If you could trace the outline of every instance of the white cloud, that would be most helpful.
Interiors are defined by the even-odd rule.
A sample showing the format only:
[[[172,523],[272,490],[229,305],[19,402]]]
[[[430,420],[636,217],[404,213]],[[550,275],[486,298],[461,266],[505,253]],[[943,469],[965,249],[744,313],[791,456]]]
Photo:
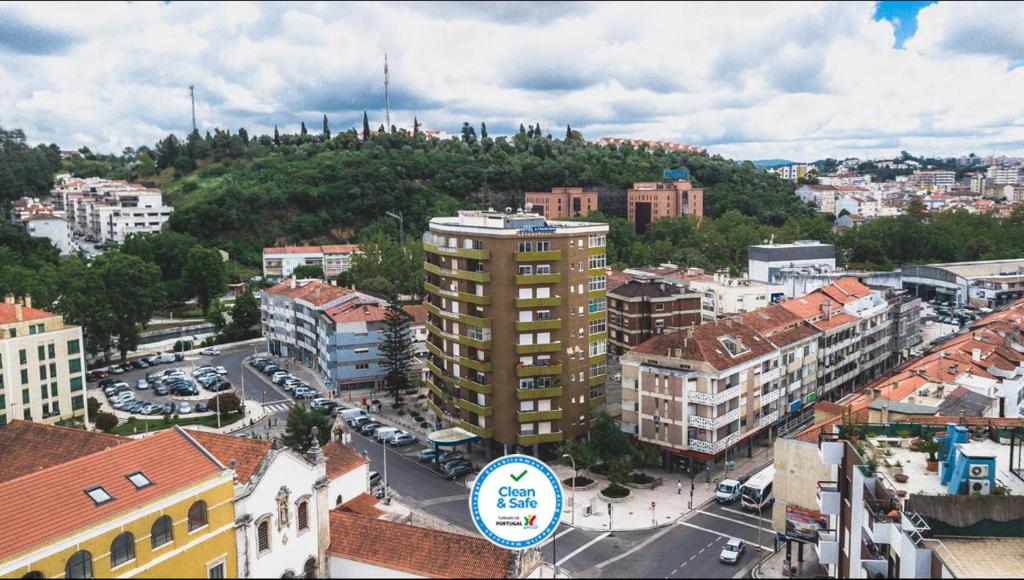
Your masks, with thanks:
[[[110,151],[153,142],[169,132],[186,133],[191,125],[187,86],[195,83],[201,129],[246,127],[252,133],[297,129],[300,120],[315,128],[326,112],[335,131],[361,124],[362,110],[368,110],[374,126],[383,122],[382,54],[387,51],[391,62],[393,122],[410,125],[414,114],[427,126],[457,132],[463,121],[487,122],[492,135],[539,121],[547,131],[560,136],[568,122],[590,139],[608,135],[660,138],[705,145],[712,151],[739,158],[780,157],[810,159],[900,151],[952,155],[970,151],[1020,153],[1024,146],[1024,66],[1024,41],[1014,27],[1024,19],[1022,4],[941,3],[921,10],[917,35],[895,50],[892,23],[873,20],[873,3],[504,3],[238,3],[0,4],[0,20],[26,31],[31,47],[0,41],[0,126],[24,128],[31,139]]]

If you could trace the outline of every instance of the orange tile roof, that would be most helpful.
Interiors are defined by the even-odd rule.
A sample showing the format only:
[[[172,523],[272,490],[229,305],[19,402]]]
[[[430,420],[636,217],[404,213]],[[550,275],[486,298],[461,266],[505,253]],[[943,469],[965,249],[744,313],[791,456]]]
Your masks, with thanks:
[[[639,345],[632,351],[638,354],[650,354],[705,362],[720,371],[773,351],[775,347],[769,340],[736,318],[727,318],[715,322],[698,325],[684,331],[655,336]],[[746,349],[734,356],[729,354],[721,339],[728,336],[740,339]],[[681,355],[676,355],[677,349]]]
[[[287,279],[266,290],[272,294],[282,295],[295,299],[302,299],[316,306],[320,306],[355,292],[351,289],[335,286],[319,280],[307,281],[301,284],[297,283],[293,289],[291,285],[293,280]]]
[[[359,245],[351,244],[337,244],[335,245],[309,246],[297,246],[267,247],[263,249],[263,254],[349,254],[359,252]]]
[[[343,244],[341,245],[327,245],[321,246],[322,252],[325,254],[349,254],[359,252],[359,245],[351,244]]]
[[[327,463],[326,474],[328,478],[333,480],[362,466],[368,464],[368,460],[359,453],[353,449],[343,445],[339,442],[329,442],[322,448],[327,458]]]
[[[337,507],[336,509],[369,517],[377,518],[386,513],[376,507],[379,503],[378,499],[366,493],[363,493]]]
[[[372,518],[335,509],[330,514],[331,542],[327,552],[333,556],[375,565],[409,574],[434,578],[509,578],[516,568],[517,556],[515,552],[500,548],[482,538]]]
[[[323,312],[337,324],[356,322],[378,322],[386,319],[387,307],[375,303],[363,302],[359,300],[352,300],[345,303],[329,308]]]
[[[121,444],[133,440],[105,433],[19,420],[15,420],[0,429],[0,466],[0,483],[4,482]]]
[[[229,466],[232,459],[237,462],[235,469],[238,483],[247,484],[250,480],[253,474],[272,448],[272,442],[267,440],[259,440],[199,430],[189,430],[189,434],[205,449],[213,455],[225,466]]]
[[[62,537],[88,526],[134,509],[148,502],[217,475],[222,469],[194,443],[183,430],[172,428],[142,439],[135,440],[29,474],[0,484],[0,521],[4,522],[4,533],[0,535],[0,561],[46,542]],[[102,486],[114,499],[98,506],[84,491],[98,485]],[[126,476],[140,470],[153,484],[137,490]]]
[[[419,305],[402,306],[403,309],[412,319],[413,324],[417,325],[424,324],[427,320],[427,311],[424,305]]]
[[[21,318],[20,322],[58,317],[60,315],[29,307],[21,306]],[[0,324],[10,324],[18,322],[17,311],[20,305],[4,303],[0,303]]]
[[[858,322],[858,318],[845,312],[840,311],[840,312],[834,314],[829,318],[822,318],[811,323],[816,327],[824,331],[826,331],[846,325]]]

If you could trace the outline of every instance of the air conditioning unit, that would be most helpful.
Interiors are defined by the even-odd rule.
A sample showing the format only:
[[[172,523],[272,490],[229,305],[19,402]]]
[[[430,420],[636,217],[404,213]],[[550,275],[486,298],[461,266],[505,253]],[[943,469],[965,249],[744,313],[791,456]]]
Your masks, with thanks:
[[[990,482],[988,479],[969,479],[969,493],[972,494],[988,495],[991,493]]]
[[[975,464],[969,466],[968,471],[969,478],[974,479],[988,479],[990,466],[986,464]]]
[[[919,390],[918,390],[917,394],[920,396],[928,396],[930,390],[926,387]]]

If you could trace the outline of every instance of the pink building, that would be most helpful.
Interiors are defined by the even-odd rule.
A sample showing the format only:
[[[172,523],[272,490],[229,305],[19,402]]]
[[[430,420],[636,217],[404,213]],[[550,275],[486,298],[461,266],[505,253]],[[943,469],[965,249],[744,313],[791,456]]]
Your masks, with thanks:
[[[689,180],[677,180],[666,182],[644,182],[636,183],[627,191],[628,220],[633,223],[637,232],[643,234],[652,223],[662,218],[689,215],[703,216],[703,189],[694,188]]]
[[[560,187],[553,189],[549,192],[526,192],[525,197],[525,202],[532,205],[532,212],[543,214],[546,219],[553,219],[567,217],[585,216],[589,213],[598,209],[597,192],[589,192],[577,187]]]

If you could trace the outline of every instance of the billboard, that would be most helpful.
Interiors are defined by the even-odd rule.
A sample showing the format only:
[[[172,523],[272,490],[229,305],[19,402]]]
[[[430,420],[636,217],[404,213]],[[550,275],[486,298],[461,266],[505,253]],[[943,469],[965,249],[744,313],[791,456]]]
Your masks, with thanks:
[[[786,529],[786,536],[791,539],[806,542],[818,542],[818,531],[828,530],[828,522],[827,517],[818,512],[808,510],[791,506],[786,506],[786,513],[785,517]]]
[[[675,169],[668,169],[664,170],[663,174],[663,178],[667,180],[671,179],[688,180],[689,178],[689,173],[688,169],[682,168]]]

